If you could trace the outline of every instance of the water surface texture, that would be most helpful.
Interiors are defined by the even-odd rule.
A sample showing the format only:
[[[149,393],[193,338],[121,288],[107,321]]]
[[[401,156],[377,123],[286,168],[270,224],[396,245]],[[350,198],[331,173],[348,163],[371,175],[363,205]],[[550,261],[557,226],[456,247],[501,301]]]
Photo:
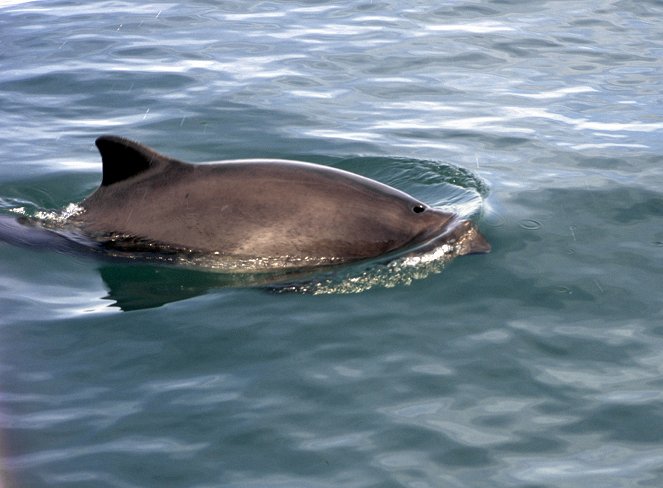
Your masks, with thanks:
[[[194,162],[247,157],[302,159],[341,167],[382,181],[430,202],[445,194],[460,207],[469,205],[493,249],[492,254],[461,257],[432,272],[354,293],[303,294],[208,283],[209,275],[121,265],[78,256],[0,244],[0,485],[4,487],[516,487],[663,487],[663,41],[663,4],[655,1],[416,1],[300,2],[205,1],[171,2],[0,1],[0,209],[54,210],[80,200],[98,186],[102,169],[93,141],[104,132],[130,137],[181,159]],[[125,284],[120,296],[111,283]]]

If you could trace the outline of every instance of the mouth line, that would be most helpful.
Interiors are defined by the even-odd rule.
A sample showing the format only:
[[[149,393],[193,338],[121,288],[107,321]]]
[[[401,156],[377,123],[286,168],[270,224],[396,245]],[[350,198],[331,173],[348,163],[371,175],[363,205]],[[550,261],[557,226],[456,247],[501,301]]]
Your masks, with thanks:
[[[405,248],[410,252],[418,253],[425,252],[440,246],[447,245],[451,246],[452,252],[459,255],[490,252],[491,246],[484,237],[480,234],[476,225],[473,221],[452,216],[439,226],[433,231],[425,231],[417,235]]]

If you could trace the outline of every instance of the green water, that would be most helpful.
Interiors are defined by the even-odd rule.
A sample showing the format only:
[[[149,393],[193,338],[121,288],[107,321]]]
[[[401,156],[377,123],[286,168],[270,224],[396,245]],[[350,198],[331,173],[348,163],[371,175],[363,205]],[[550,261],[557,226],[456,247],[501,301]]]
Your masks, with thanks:
[[[84,197],[100,183],[100,162],[92,141],[103,132],[139,139],[167,154],[193,162],[246,157],[276,157],[315,161],[362,173],[433,202],[445,195],[455,204],[482,208],[477,223],[494,248],[491,254],[461,257],[416,279],[370,287],[361,293],[306,294],[221,285],[207,274],[102,261],[85,256],[0,244],[0,485],[14,487],[213,487],[497,487],[659,487],[663,481],[663,316],[659,291],[663,282],[662,6],[656,2],[414,2],[249,2],[130,3],[5,2],[0,9],[0,204],[4,214],[14,207],[57,209]]]

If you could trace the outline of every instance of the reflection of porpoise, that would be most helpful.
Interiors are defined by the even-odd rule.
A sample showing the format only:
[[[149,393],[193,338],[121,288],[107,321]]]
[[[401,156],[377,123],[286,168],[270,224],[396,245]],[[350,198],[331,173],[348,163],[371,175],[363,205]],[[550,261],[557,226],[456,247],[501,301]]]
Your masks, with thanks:
[[[381,256],[396,251],[447,244],[454,246],[456,255],[488,251],[490,246],[470,222],[433,208],[402,192],[380,183],[339,169],[308,163],[280,160],[237,160],[193,165],[160,154],[141,144],[113,136],[102,136],[95,141],[103,160],[103,177],[100,187],[80,204],[83,211],[67,220],[81,233],[100,243],[110,251],[139,254],[144,251],[205,257],[197,263],[227,269],[254,271],[259,269],[300,268],[348,262]]]

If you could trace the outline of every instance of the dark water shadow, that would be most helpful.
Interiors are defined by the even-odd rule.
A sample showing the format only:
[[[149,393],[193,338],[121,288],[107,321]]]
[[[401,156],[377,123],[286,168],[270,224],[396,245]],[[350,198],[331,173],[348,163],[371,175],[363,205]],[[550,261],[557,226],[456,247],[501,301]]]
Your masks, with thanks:
[[[102,298],[113,301],[112,305],[124,311],[128,311],[159,307],[174,302],[203,295],[213,290],[231,287],[262,287],[266,290],[281,283],[287,283],[289,279],[295,279],[295,275],[278,274],[250,275],[234,275],[181,268],[165,265],[124,264],[120,265],[104,265],[99,268],[100,275],[108,290],[108,295]]]

